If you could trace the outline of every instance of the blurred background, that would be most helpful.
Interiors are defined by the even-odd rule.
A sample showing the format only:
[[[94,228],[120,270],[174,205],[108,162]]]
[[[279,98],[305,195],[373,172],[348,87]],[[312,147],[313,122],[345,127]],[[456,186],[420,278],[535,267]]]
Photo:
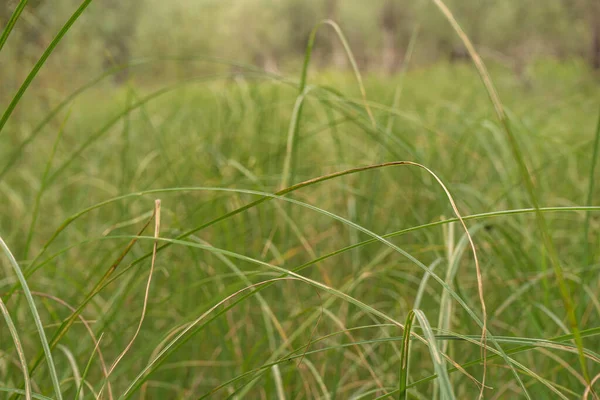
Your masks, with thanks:
[[[254,65],[268,71],[285,75],[299,70],[309,33],[318,21],[327,18],[337,21],[348,39],[361,70],[393,74],[401,67],[410,38],[418,33],[416,50],[411,61],[411,66],[427,65],[439,61],[458,62],[468,60],[467,52],[431,0],[373,0],[366,3],[362,0],[139,0],[133,1],[103,0],[92,3],[44,68],[46,79],[59,79],[57,90],[73,84],[73,80],[98,73],[113,65],[120,65],[142,57],[217,57]],[[506,66],[520,77],[526,77],[528,64],[540,59],[578,60],[600,70],[600,0],[448,0],[447,4],[486,60]],[[31,0],[0,58],[2,93],[14,88],[79,3],[75,1]],[[343,48],[331,30],[325,29],[319,34],[314,55],[316,68],[348,68]],[[199,68],[215,68],[215,64],[165,63],[153,66],[150,76],[181,76]],[[0,6],[0,25],[4,25],[16,5],[17,0],[2,0]],[[128,75],[125,71],[114,78],[121,82]]]

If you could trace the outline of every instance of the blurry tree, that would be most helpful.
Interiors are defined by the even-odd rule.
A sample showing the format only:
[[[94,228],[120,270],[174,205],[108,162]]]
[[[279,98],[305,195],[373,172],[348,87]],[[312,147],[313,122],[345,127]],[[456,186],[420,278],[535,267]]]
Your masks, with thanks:
[[[319,21],[327,17],[339,24],[361,69],[371,68],[394,74],[400,64],[414,26],[419,24],[420,28],[412,63],[424,65],[442,59],[456,61],[466,57],[461,41],[430,0],[328,0],[95,0],[45,66],[49,82],[53,82],[57,72],[81,70],[82,65],[90,72],[129,62],[134,57],[224,58],[244,63],[251,63],[273,72],[283,69],[299,69],[310,32]],[[591,67],[600,69],[600,0],[444,0],[484,57],[511,67],[519,75],[525,75],[529,61],[540,57],[571,58],[588,58]],[[30,0],[9,41],[0,56],[3,67],[16,77],[23,71],[23,62],[32,63],[80,2],[79,0]],[[319,31],[313,55],[314,65],[342,68],[348,63],[344,49],[334,31],[327,27]],[[152,66],[152,72],[173,76],[187,75],[196,69],[198,63],[163,63]],[[0,24],[6,24],[19,0],[0,0]],[[120,83],[128,76],[125,70],[116,78]],[[204,68],[218,68],[213,64],[204,64]]]

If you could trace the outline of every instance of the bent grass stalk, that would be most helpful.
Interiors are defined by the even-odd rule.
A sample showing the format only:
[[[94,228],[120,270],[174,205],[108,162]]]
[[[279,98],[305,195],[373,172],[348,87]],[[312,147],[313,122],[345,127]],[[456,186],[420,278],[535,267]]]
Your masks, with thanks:
[[[433,0],[459,37],[465,46],[480,76],[496,112],[497,116],[503,127],[514,158],[517,163],[522,178],[525,184],[529,198],[535,210],[536,221],[546,250],[555,274],[566,313],[573,332],[575,342],[579,351],[579,364],[588,385],[591,381],[584,355],[584,347],[577,317],[569,288],[565,281],[562,266],[544,216],[540,211],[539,201],[534,184],[529,172],[527,164],[516,137],[513,133],[509,119],[485,65],[470,40],[461,27],[452,13],[442,0]],[[484,396],[482,392],[480,397]]]

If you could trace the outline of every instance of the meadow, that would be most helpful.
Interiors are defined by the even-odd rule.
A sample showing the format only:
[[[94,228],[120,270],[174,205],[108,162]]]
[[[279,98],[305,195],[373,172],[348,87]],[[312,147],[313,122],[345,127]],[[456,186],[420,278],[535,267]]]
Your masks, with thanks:
[[[392,76],[366,72],[311,69],[308,59],[296,75],[280,75],[224,60],[145,59],[131,64],[131,80],[115,86],[110,79],[121,69],[114,67],[73,92],[49,94],[36,85],[5,112],[0,129],[0,294],[4,323],[0,328],[0,390],[6,398],[147,399],[179,398],[322,399],[473,399],[565,399],[598,398],[600,369],[600,214],[597,164],[600,133],[598,78],[584,62],[540,59],[519,76],[506,66],[490,63],[488,70],[469,61],[408,68]],[[150,68],[157,63],[195,62],[216,71],[163,80],[153,78]]]

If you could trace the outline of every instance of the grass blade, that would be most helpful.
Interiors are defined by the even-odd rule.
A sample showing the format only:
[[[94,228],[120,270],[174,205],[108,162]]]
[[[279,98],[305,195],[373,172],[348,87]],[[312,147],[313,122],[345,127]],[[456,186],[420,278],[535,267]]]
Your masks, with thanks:
[[[590,206],[593,200],[595,181],[595,170],[599,156],[600,148],[600,110],[597,123],[593,148],[589,178],[588,193],[585,205]],[[585,259],[588,265],[593,262],[594,254],[590,249],[589,226],[591,217],[590,212],[586,212],[586,215],[584,225],[584,233]]]
[[[10,263],[21,285],[34,320],[42,344],[53,386],[55,395],[58,400],[62,400],[60,385],[57,373],[45,332],[34,300],[25,278],[17,262],[9,248],[0,236],[0,246],[9,260]]]
[[[418,320],[426,340],[427,340],[429,349],[436,373],[438,376],[439,388],[441,392],[442,396],[441,395],[442,400],[453,400],[455,398],[445,365],[445,361],[437,347],[436,342],[436,338],[424,313],[420,310],[413,310],[415,316]]]
[[[29,0],[21,0],[15,9],[10,18],[7,24],[0,37],[0,51],[1,51],[16,23]]]
[[[415,314],[412,309],[408,314],[405,324],[402,341],[402,346],[400,363],[399,384],[399,389],[398,400],[407,400],[408,372],[409,365],[410,335]]]
[[[60,30],[49,45],[36,63],[4,112],[0,120],[0,134],[18,103],[33,80],[48,58],[71,27],[93,0],[84,0],[78,8]]]
[[[536,221],[543,240],[544,245],[553,268],[567,316],[574,335],[575,342],[579,350],[579,362],[582,373],[589,385],[590,377],[584,355],[584,348],[578,321],[569,287],[566,283],[560,260],[544,216],[540,211],[539,202],[535,187],[517,139],[512,130],[510,121],[505,111],[502,103],[489,74],[481,58],[473,45],[451,12],[442,0],[433,0],[462,41],[475,65],[496,111],[497,116],[502,124],[512,152],[527,190],[529,198],[535,210]],[[525,386],[521,385],[522,389],[526,392]],[[518,376],[514,376],[519,380]]]
[[[18,355],[21,366],[23,373],[24,382],[25,390],[25,396],[27,400],[30,400],[32,396],[31,387],[30,376],[29,378],[28,368],[23,349],[19,335],[4,302],[0,297],[0,310],[2,313],[6,322]]]

